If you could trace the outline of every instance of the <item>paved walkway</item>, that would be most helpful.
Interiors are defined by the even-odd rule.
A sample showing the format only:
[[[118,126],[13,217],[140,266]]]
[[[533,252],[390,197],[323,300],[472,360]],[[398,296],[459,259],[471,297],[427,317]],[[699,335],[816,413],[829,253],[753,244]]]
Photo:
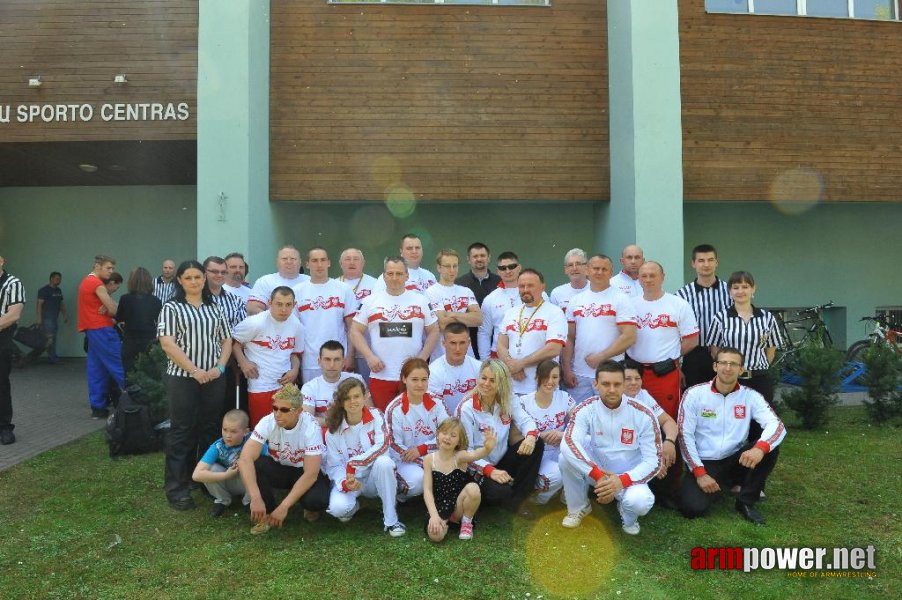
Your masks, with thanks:
[[[44,360],[24,368],[14,368],[11,375],[13,406],[13,420],[15,427],[16,443],[6,446],[0,445],[0,471],[57,446],[73,441],[105,426],[105,421],[91,419],[85,376],[85,358],[68,358],[55,365],[47,364]]]

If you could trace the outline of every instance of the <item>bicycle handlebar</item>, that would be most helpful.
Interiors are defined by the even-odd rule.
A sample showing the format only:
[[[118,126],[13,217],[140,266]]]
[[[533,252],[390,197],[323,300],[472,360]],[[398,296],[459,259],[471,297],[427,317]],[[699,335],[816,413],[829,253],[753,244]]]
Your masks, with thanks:
[[[798,314],[804,314],[809,313],[816,314],[826,309],[831,308],[835,305],[833,301],[829,301],[828,303],[821,305],[812,307],[798,311]]]

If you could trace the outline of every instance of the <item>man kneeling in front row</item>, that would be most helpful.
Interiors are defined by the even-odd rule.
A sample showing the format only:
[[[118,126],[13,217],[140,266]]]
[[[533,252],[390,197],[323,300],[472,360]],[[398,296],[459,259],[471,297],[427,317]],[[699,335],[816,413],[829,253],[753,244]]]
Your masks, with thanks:
[[[647,484],[660,471],[662,463],[662,441],[657,421],[651,411],[639,402],[623,396],[625,375],[623,365],[614,361],[606,361],[597,366],[593,385],[598,395],[588,399],[577,407],[572,415],[561,444],[560,466],[568,512],[562,523],[564,527],[575,528],[592,509],[586,493],[587,485],[591,485],[597,501],[604,504],[617,500],[625,534],[636,535],[640,530],[638,518],[648,513],[654,504],[654,497]]]
[[[780,444],[786,436],[785,426],[770,406],[756,390],[737,384],[742,370],[743,356],[737,349],[723,347],[717,353],[714,364],[715,377],[713,381],[693,386],[686,391],[680,406],[678,422],[682,455],[694,477],[684,477],[681,491],[681,509],[685,517],[692,518],[704,515],[710,507],[714,494],[738,481],[741,489],[736,501],[736,509],[747,520],[758,525],[764,524],[765,519],[755,507],[768,476],[776,464]],[[746,442],[752,418],[763,428],[761,438],[753,443]]]

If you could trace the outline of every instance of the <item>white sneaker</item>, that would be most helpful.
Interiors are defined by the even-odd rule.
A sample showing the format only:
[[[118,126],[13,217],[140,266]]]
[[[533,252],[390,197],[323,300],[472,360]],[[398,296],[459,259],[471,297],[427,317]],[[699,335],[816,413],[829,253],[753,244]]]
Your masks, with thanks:
[[[587,503],[584,507],[576,512],[570,512],[562,521],[562,526],[568,528],[574,528],[578,527],[585,516],[589,515],[592,511],[591,503]]]
[[[640,532],[640,526],[638,522],[631,525],[623,524],[622,528],[624,532],[630,535],[638,535]]]
[[[406,533],[406,526],[400,521],[395,524],[389,527],[385,527],[385,531],[392,537],[403,537]]]
[[[359,501],[355,501],[355,504],[352,511],[347,515],[342,517],[338,517],[338,520],[343,523],[350,521],[359,509],[360,507]]]

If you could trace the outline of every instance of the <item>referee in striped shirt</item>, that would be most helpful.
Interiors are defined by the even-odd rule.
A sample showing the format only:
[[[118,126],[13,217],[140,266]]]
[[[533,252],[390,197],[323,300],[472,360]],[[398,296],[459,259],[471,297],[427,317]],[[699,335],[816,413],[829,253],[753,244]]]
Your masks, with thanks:
[[[169,258],[163,261],[161,268],[163,270],[161,275],[153,281],[153,295],[160,299],[161,303],[165,304],[173,296],[175,288],[175,283],[174,279],[176,268],[175,262]]]
[[[189,491],[190,475],[199,455],[219,437],[222,400],[225,392],[225,366],[231,354],[231,330],[221,307],[214,301],[205,277],[203,266],[195,260],[188,260],[180,265],[176,274],[175,292],[172,299],[163,305],[158,322],[158,333],[162,348],[169,358],[165,378],[170,412],[171,426],[166,448],[164,486],[168,501],[173,509],[181,511],[196,508]]]
[[[696,317],[699,327],[699,346],[683,357],[682,369],[687,387],[712,380],[714,376],[712,347],[715,343],[715,338],[712,333],[712,320],[733,303],[728,292],[727,284],[716,276],[718,262],[716,249],[711,244],[702,244],[693,248],[691,264],[697,275],[694,281],[689,283],[677,291],[677,295],[689,303]]]

